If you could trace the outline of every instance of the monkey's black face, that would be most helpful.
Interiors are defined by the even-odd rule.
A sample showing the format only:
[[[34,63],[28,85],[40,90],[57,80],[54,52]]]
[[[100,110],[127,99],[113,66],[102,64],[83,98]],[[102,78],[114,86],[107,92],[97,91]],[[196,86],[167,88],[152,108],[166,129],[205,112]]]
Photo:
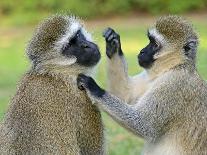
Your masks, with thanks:
[[[138,56],[138,61],[140,66],[142,66],[142,67],[147,69],[151,67],[154,62],[155,61],[154,56],[161,48],[161,45],[157,42],[156,42],[155,38],[148,33],[148,37],[150,42],[149,43],[146,47],[141,50]]]
[[[70,57],[71,55],[76,57],[77,59],[77,63],[81,65],[89,67],[89,66],[93,66],[93,65],[97,64],[100,59],[101,56],[97,45],[91,42],[87,41],[85,37],[80,30],[79,30],[74,37],[70,40],[68,45],[67,46],[63,51],[62,54],[66,56]]]

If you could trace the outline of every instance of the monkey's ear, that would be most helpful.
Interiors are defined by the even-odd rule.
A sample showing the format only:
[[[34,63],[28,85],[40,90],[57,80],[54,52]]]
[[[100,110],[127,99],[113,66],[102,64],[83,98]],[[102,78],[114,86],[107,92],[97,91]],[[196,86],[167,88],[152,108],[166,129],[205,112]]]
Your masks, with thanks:
[[[28,56],[32,63],[36,66],[37,65],[39,61],[38,62],[38,57],[36,55],[32,54],[28,54]]]
[[[198,44],[198,40],[194,39],[195,40],[189,40],[185,46],[184,47],[184,54],[189,58],[193,60],[195,60],[196,56],[196,53]]]
[[[198,45],[198,41],[196,40],[189,40],[185,45],[184,47],[185,53],[191,51],[189,50],[193,51],[196,51]]]

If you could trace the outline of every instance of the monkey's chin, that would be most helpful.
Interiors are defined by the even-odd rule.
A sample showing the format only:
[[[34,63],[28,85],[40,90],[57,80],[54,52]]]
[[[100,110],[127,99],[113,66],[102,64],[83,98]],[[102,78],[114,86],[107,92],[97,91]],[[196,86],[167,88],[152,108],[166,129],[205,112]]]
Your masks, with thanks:
[[[78,61],[76,62],[83,66],[88,67],[92,67],[96,65],[97,65],[101,58],[101,56],[99,55],[94,56],[90,57],[90,59],[82,61],[83,62],[80,61]]]
[[[138,59],[138,62],[139,66],[140,66],[145,69],[150,69],[153,63],[153,62],[142,61]]]
[[[91,67],[92,67],[96,65],[97,65],[101,58],[101,55],[99,51],[95,51],[97,52],[93,52],[95,53],[91,56],[86,64],[86,66]]]
[[[96,65],[100,62],[100,58],[97,58],[95,61],[91,62],[90,66],[92,66],[92,67]]]

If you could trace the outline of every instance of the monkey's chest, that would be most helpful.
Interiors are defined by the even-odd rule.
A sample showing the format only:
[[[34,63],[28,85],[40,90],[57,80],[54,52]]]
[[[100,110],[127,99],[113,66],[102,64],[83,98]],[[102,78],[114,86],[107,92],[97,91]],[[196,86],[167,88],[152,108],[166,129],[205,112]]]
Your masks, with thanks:
[[[90,100],[86,95],[86,93],[82,92],[80,92],[80,94],[73,98],[73,103],[71,103],[73,106],[74,111],[73,115],[69,116],[71,120],[72,118],[74,123],[74,128],[76,135],[77,140],[80,148],[82,149],[80,150],[88,150],[88,148],[94,148],[94,150],[96,150],[102,148],[104,139],[103,132],[103,126],[100,112],[98,108],[94,105],[93,106]]]

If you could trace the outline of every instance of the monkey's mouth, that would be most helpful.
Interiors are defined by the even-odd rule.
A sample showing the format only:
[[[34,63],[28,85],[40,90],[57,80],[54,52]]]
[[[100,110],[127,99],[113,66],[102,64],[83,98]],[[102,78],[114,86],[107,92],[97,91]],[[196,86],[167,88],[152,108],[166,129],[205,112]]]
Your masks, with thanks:
[[[87,62],[86,66],[94,66],[95,65],[100,61],[101,55],[99,52],[98,54],[93,54],[95,55],[91,56],[91,58],[87,60],[89,61]]]
[[[77,63],[84,66],[88,67],[96,65],[100,60],[101,59],[101,55],[98,49],[91,49],[90,53],[89,51],[86,51],[78,60],[77,58]]]
[[[152,68],[151,67],[153,64],[155,60],[155,59],[152,58],[154,57],[149,57],[145,55],[144,56],[141,52],[138,56],[138,62],[140,66],[146,69]]]

